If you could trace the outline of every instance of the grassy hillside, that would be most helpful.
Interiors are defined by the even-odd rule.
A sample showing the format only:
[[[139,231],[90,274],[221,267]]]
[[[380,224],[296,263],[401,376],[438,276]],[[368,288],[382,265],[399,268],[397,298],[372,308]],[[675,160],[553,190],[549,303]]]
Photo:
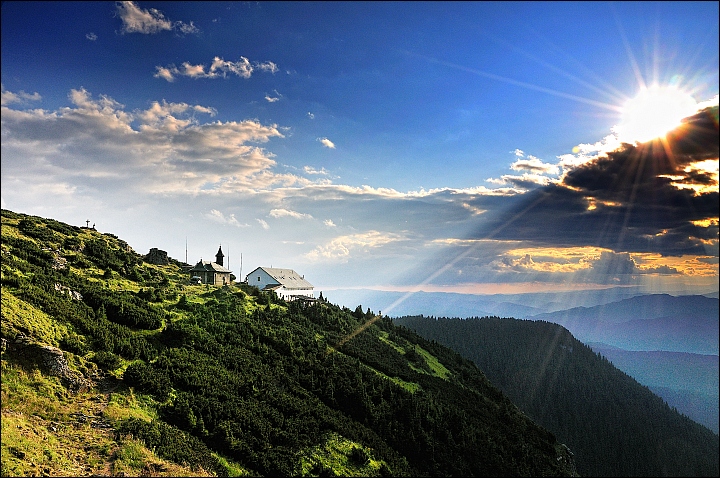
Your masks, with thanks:
[[[427,341],[360,306],[352,310],[321,301],[311,304],[284,301],[251,287],[190,285],[178,262],[153,266],[114,235],[2,210],[2,475],[146,475],[383,476],[574,475],[573,454],[550,433],[532,422],[471,363],[445,347]]]
[[[549,322],[498,318],[494,317],[459,319],[420,317],[402,317],[394,321],[427,338],[450,347],[476,363],[493,383],[499,387],[529,416],[551,431],[574,451],[578,472],[584,476],[717,476],[719,469],[719,444],[717,434],[681,415],[647,388],[613,366],[610,362],[576,339],[563,327]]]

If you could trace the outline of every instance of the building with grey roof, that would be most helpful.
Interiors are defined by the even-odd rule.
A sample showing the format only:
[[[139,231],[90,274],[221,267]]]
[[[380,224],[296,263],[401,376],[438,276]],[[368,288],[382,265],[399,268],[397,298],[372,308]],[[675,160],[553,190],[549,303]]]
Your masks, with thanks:
[[[262,290],[275,292],[278,296],[286,300],[303,299],[314,299],[314,286],[298,273],[291,269],[264,267],[258,267],[246,276],[246,280],[247,284],[257,287]]]

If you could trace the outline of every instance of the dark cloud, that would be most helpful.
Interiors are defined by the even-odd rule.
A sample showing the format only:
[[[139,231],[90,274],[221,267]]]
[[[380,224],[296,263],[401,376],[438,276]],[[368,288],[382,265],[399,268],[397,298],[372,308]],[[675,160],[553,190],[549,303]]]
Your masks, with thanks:
[[[526,194],[521,203],[505,210],[481,236],[499,239],[529,240],[542,244],[564,246],[594,246],[608,248],[618,252],[655,252],[672,255],[706,253],[705,240],[717,240],[717,226],[697,226],[699,220],[718,218],[720,207],[716,176],[698,167],[696,162],[718,159],[718,108],[713,106],[687,119],[682,125],[666,136],[666,141],[657,140],[635,145],[625,144],[619,149],[568,172],[561,183],[541,188]],[[701,190],[691,186],[707,186]]]

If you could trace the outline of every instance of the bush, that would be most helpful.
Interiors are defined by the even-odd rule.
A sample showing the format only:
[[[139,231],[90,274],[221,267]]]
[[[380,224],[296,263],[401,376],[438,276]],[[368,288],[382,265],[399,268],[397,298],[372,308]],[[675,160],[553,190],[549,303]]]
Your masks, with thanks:
[[[217,475],[221,476],[227,473],[225,468],[202,441],[195,437],[163,422],[157,421],[147,422],[137,418],[129,418],[120,424],[115,433],[115,439],[119,440],[123,435],[129,435],[144,442],[146,447],[154,449],[157,455],[179,464],[189,466],[194,470],[202,468],[208,471],[214,471]]]
[[[120,367],[121,363],[120,357],[115,354],[111,352],[104,351],[100,351],[95,353],[95,355],[92,359],[92,361],[105,370],[114,370]]]
[[[89,347],[85,342],[82,336],[72,333],[67,336],[63,337],[60,341],[60,347],[64,350],[66,350],[77,355],[85,355],[89,351]]]
[[[352,450],[349,457],[352,463],[358,466],[363,466],[367,464],[369,460],[367,453],[361,448],[355,446]]]

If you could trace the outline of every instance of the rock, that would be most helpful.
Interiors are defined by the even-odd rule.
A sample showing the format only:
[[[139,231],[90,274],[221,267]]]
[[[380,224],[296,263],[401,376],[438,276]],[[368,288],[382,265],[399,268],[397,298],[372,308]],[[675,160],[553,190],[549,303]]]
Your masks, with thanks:
[[[148,254],[144,258],[145,262],[158,265],[169,265],[169,259],[166,251],[160,250],[156,248],[151,248]]]
[[[87,390],[93,385],[92,381],[86,378],[80,373],[70,369],[64,355],[63,351],[56,347],[34,343],[26,336],[22,333],[18,333],[13,344],[7,343],[7,349],[6,353],[15,353],[19,356],[35,364],[47,375],[60,377],[64,385],[74,392]]]

